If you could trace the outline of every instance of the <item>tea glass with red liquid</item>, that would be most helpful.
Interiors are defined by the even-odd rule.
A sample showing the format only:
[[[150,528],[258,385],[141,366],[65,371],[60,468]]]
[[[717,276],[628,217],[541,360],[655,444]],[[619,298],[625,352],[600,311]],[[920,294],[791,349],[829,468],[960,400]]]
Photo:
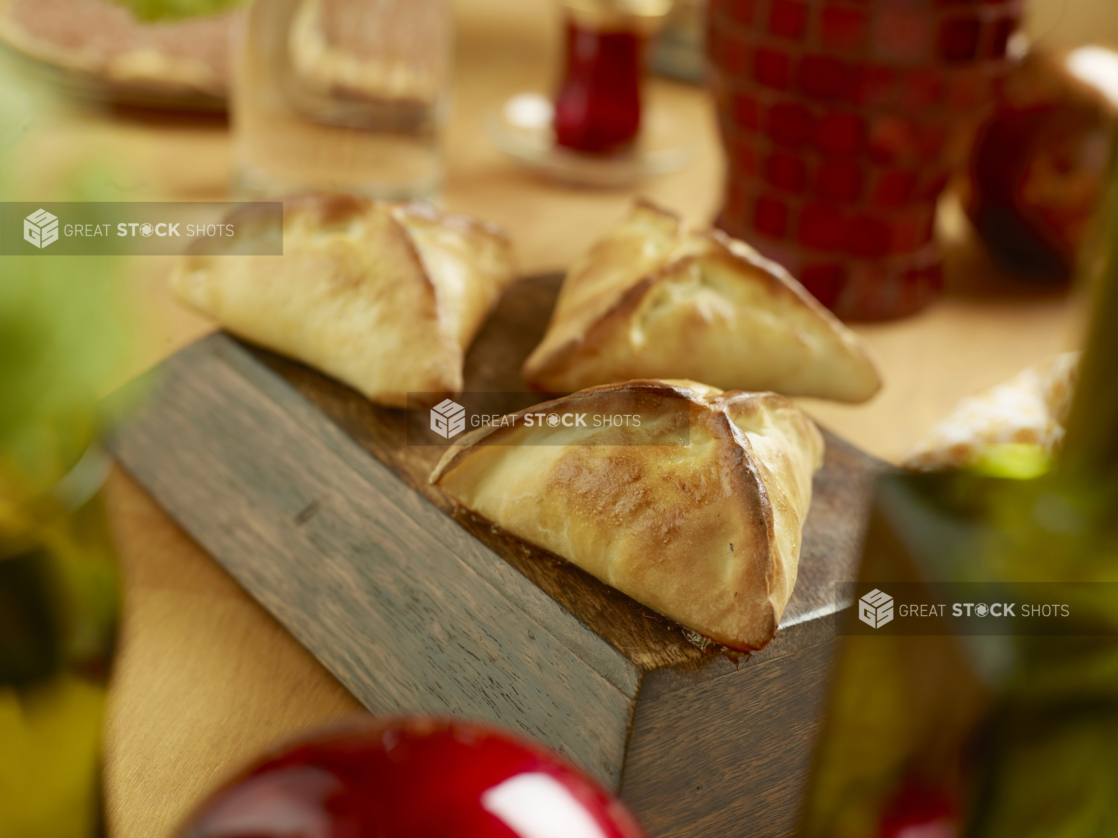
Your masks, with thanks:
[[[556,144],[561,148],[586,155],[605,156],[621,155],[633,150],[640,132],[642,86],[645,73],[645,54],[648,41],[670,8],[670,0],[650,0],[646,2],[612,0],[567,0],[562,3],[565,32],[563,73],[556,98],[553,125]]]

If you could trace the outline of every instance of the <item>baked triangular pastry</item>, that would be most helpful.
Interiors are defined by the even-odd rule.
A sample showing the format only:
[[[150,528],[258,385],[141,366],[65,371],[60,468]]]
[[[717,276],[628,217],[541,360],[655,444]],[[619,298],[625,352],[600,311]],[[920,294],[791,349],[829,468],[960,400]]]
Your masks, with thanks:
[[[808,396],[856,403],[870,398],[881,387],[878,372],[859,340],[780,266],[760,256],[751,247],[718,231],[686,233],[678,216],[639,200],[626,220],[595,244],[567,275],[544,339],[524,364],[523,377],[536,390],[565,393],[594,385],[638,378],[688,378],[727,389],[754,391],[770,390],[791,396]]]
[[[470,432],[442,458],[430,478],[457,503],[494,522],[510,534],[561,556],[645,605],[718,642],[742,650],[762,648],[773,637],[796,580],[803,524],[811,504],[812,476],[822,463],[823,439],[812,421],[785,397],[770,393],[725,392],[696,383],[643,380],[596,387],[510,415],[504,423]],[[545,421],[526,426],[525,415],[641,416],[641,426],[550,425]]]
[[[513,277],[509,244],[501,231],[463,216],[444,215],[424,205],[379,203],[344,195],[295,198],[284,203],[283,256],[187,255],[172,275],[171,286],[183,301],[218,320],[231,333],[304,362],[354,387],[373,401],[390,406],[406,406],[408,393],[459,392],[463,386],[463,355],[486,316]]]
[[[933,471],[964,468],[975,465],[999,445],[1029,445],[1048,456],[1057,454],[1062,445],[1067,417],[1078,374],[1080,352],[1069,352],[1046,360],[1026,369],[1012,378],[987,390],[959,401],[948,417],[937,423],[904,461],[904,467],[919,471]]]

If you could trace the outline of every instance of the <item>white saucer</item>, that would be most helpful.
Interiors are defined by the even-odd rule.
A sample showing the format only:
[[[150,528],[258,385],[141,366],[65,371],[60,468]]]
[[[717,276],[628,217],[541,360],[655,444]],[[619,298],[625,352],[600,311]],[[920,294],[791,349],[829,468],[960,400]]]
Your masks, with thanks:
[[[542,94],[525,92],[515,95],[486,114],[486,126],[489,137],[496,147],[520,164],[561,181],[584,186],[615,187],[627,186],[649,177],[680,170],[691,160],[693,149],[673,135],[666,118],[654,109],[645,109],[643,130],[634,150],[619,156],[601,157],[581,154],[555,146],[553,127],[553,104]]]

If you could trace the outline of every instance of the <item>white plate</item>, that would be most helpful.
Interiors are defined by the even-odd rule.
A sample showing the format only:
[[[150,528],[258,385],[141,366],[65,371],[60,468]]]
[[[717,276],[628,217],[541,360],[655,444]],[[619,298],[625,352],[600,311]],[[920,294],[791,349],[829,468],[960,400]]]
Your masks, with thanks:
[[[641,134],[634,150],[622,155],[603,157],[581,154],[556,146],[552,127],[553,109],[551,101],[541,94],[525,92],[515,95],[486,114],[486,126],[489,137],[496,147],[520,164],[561,181],[586,186],[613,187],[627,186],[649,177],[680,170],[692,159],[693,148],[672,135],[666,117],[654,109],[645,109]]]

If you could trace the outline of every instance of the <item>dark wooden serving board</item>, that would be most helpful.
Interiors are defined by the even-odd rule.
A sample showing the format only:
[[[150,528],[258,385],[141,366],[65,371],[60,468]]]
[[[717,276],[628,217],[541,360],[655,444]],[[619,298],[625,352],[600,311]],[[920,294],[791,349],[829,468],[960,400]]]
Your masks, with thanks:
[[[556,747],[622,794],[654,836],[785,835],[792,829],[831,662],[836,611],[836,583],[852,580],[872,481],[884,466],[831,434],[805,529],[797,586],[773,643],[742,661],[694,646],[679,627],[570,565],[461,513],[426,479],[444,449],[406,444],[407,413],[374,406],[356,392],[298,364],[216,333],[181,351],[160,368],[154,396],[140,414],[110,442],[118,458],[173,516],[373,712],[424,711],[462,715],[521,730]],[[472,346],[466,362],[466,391],[523,391],[518,368],[544,331],[559,285],[558,276],[524,279],[510,288]]]

